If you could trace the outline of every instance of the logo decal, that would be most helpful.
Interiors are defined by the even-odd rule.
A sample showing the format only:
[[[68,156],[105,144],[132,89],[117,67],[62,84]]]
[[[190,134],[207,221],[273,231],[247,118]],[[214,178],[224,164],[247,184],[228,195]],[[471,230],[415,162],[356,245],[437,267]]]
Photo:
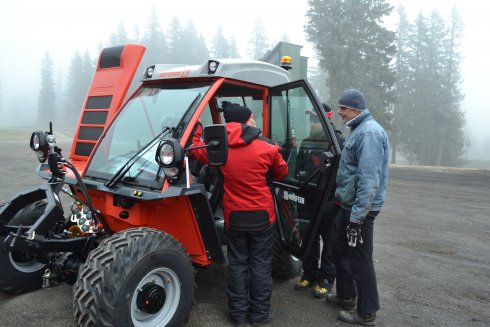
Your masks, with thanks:
[[[159,77],[162,78],[184,78],[189,76],[190,70],[185,70],[183,71],[177,71],[163,72],[159,74]]]
[[[306,203],[304,197],[297,196],[297,195],[293,193],[289,193],[286,191],[284,191],[283,196],[285,200],[288,200],[302,204]]]

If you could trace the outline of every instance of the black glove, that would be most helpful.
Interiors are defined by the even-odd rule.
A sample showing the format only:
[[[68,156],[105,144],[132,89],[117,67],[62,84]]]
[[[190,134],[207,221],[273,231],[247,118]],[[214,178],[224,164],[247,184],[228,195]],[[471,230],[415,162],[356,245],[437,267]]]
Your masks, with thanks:
[[[350,222],[347,227],[346,229],[347,233],[347,237],[348,245],[352,247],[356,247],[358,243],[363,245],[363,240],[361,234],[361,224]]]

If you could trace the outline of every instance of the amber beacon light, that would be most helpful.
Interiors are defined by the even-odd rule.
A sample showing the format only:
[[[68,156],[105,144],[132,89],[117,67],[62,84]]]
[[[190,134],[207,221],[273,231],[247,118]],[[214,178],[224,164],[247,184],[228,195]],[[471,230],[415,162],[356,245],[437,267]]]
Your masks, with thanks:
[[[280,66],[285,69],[288,70],[292,69],[292,58],[289,56],[282,56],[281,59],[281,64]]]

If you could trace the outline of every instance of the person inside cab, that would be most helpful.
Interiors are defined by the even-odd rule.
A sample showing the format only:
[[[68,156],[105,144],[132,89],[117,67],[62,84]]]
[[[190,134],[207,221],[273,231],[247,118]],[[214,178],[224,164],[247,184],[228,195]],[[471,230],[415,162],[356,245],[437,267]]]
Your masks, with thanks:
[[[337,214],[337,209],[334,202],[335,187],[328,198],[327,208],[323,216],[309,252],[303,262],[303,274],[299,282],[295,285],[295,289],[299,291],[309,289],[313,287],[313,295],[318,298],[325,297],[332,292],[336,274],[335,273],[333,253],[333,241],[335,221]],[[298,179],[303,180],[311,175],[317,170],[321,163],[321,155],[331,147],[331,142],[327,141],[322,125],[316,112],[310,109],[304,113],[309,116],[310,128],[310,135],[302,141],[298,154]],[[307,202],[298,208],[298,215],[305,220],[309,220],[313,219],[315,204]],[[340,146],[343,146],[344,138],[341,132],[331,123],[335,131],[337,140]],[[327,116],[330,120],[332,116],[331,108],[326,104],[322,102],[322,106]],[[317,182],[320,177],[312,179]]]

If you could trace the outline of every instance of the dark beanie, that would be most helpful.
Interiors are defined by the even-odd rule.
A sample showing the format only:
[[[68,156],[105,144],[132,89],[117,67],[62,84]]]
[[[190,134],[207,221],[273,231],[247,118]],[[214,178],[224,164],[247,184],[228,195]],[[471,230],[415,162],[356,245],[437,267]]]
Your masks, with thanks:
[[[325,103],[322,103],[322,106],[326,113],[332,112],[331,108]]]
[[[333,113],[331,108],[326,103],[322,103],[323,109],[324,109],[329,120],[331,120],[333,116]]]
[[[224,109],[224,116],[226,123],[232,122],[245,123],[247,122],[252,114],[252,112],[248,107],[237,105],[239,104],[228,104]]]
[[[365,100],[363,95],[359,90],[355,89],[351,88],[353,89],[346,89],[341,95],[338,102],[338,106],[341,107],[353,109],[362,111],[366,109]]]

